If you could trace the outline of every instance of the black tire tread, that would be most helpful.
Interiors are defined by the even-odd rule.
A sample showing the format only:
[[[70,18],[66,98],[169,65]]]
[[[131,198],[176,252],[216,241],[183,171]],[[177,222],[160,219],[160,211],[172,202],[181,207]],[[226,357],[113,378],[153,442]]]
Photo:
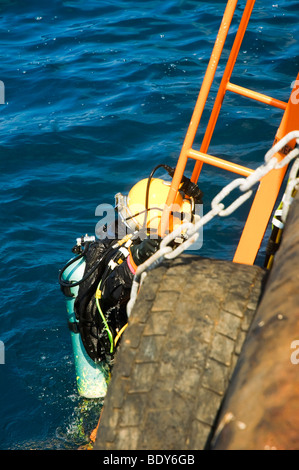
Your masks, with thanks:
[[[261,267],[236,264],[228,261],[207,259],[195,256],[183,255],[175,260],[164,264],[148,273],[141,289],[117,354],[102,412],[100,424],[94,448],[100,450],[136,450],[205,449],[212,435],[214,423],[260,298],[265,272]]]

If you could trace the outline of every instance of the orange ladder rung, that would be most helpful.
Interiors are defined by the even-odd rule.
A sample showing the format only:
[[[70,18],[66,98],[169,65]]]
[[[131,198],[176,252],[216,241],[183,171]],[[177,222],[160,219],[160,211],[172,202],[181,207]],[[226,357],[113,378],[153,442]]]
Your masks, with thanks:
[[[272,106],[275,107],[285,110],[287,106],[287,103],[252,90],[233,84],[229,81],[226,86],[226,90],[229,91],[236,93],[245,97],[253,99]]]
[[[188,157],[216,167],[242,175],[247,177],[254,172],[254,170],[228,161],[193,149],[188,150]]]

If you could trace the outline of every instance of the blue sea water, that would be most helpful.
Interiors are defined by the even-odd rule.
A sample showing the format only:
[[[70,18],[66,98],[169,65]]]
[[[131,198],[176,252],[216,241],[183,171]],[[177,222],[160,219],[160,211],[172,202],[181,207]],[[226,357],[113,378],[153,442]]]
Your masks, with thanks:
[[[0,404],[0,449],[71,449],[85,443],[87,435],[96,424],[102,402],[88,403],[77,396],[70,338],[66,323],[65,305],[57,280],[59,270],[72,255],[71,250],[76,238],[86,233],[93,234],[98,220],[94,212],[100,203],[113,204],[115,193],[128,191],[135,182],[147,176],[158,163],[176,164],[225,7],[226,1],[205,2],[200,0],[135,1],[131,0],[54,0],[50,2],[10,0],[0,3],[1,79],[5,86],[5,104],[0,105],[0,187],[3,257],[0,269],[2,289],[0,339],[5,345],[5,364],[0,364],[1,395]],[[297,0],[283,0],[274,3],[257,0],[232,78],[233,82],[287,101],[299,68],[298,21],[299,6]],[[281,110],[253,102],[236,95],[227,94],[209,151],[213,154],[253,168],[261,165],[265,153],[271,145],[282,116]],[[217,219],[204,229],[204,241],[200,255],[226,259],[232,258],[249,206],[248,203],[228,218]],[[204,211],[208,211],[210,201],[233,176],[205,165],[198,183],[205,194]],[[206,110],[211,110],[213,100],[245,1],[240,1]],[[205,111],[196,140],[199,144],[209,115]],[[263,264],[264,245],[256,262]]]

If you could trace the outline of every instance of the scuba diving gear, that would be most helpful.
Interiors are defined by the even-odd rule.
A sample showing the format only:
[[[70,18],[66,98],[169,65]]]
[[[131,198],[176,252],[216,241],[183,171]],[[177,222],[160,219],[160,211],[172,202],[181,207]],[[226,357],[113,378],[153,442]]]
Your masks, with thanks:
[[[145,238],[140,244],[136,245],[135,244],[130,248],[130,252],[134,263],[137,267],[138,266],[144,262],[158,250],[160,245],[161,239],[155,239]]]
[[[162,214],[166,201],[170,186],[170,183],[158,178],[153,178],[150,182],[149,190],[147,193],[148,179],[143,179],[133,186],[128,195],[127,200],[127,205],[132,215],[142,211],[146,208],[145,213],[138,215],[134,215],[133,220],[139,229],[143,229],[149,232],[157,231],[159,226]],[[182,210],[183,200],[182,194],[178,193],[175,200],[174,205],[175,211],[179,213],[179,217],[172,216],[170,220],[169,227],[170,233],[177,225],[181,224],[181,219],[180,214]],[[189,212],[191,212],[191,206],[189,203]]]
[[[181,182],[180,191],[181,191],[187,196],[194,199],[195,204],[202,204],[202,201],[203,193],[199,188],[197,184],[192,182],[191,181],[190,179],[183,175]],[[161,166],[162,167],[168,172],[169,176],[173,177],[174,175],[175,169],[167,165],[158,165],[153,171],[152,173]]]
[[[63,268],[59,276],[62,292],[73,301],[73,309],[77,325],[71,327],[72,332],[78,331],[84,350],[91,360],[95,362],[103,361],[112,362],[116,348],[115,339],[118,335],[119,342],[119,333],[127,322],[126,306],[130,296],[131,286],[134,274],[134,267],[143,262],[158,249],[160,241],[148,239],[142,241],[138,238],[133,240],[130,234],[118,243],[114,240],[98,240],[85,244],[83,252]],[[74,271],[74,263],[82,262],[84,266],[80,277],[66,276],[67,270]]]
[[[88,355],[85,350],[79,330],[79,324],[75,314],[74,306],[79,287],[77,286],[70,288],[64,288],[66,303],[68,324],[70,332],[74,359],[75,371],[77,387],[79,395],[88,398],[100,398],[105,396],[107,391],[107,384],[109,380],[109,371],[106,363],[102,361],[94,362]],[[69,262],[62,275],[62,279],[67,283],[74,281],[78,282],[82,279],[85,268],[85,260],[83,256],[78,259],[74,259]]]
[[[113,339],[126,322],[126,311],[120,313],[120,307],[121,299],[115,296],[116,284],[113,288],[108,277],[112,274],[116,267],[120,268],[122,263],[129,254],[128,247],[131,243],[130,238],[126,237],[124,241],[117,242],[109,240],[98,240],[91,244],[85,256],[86,262],[86,271],[93,273],[81,284],[75,304],[75,310],[79,323],[80,333],[85,348],[88,354],[94,361],[112,358],[114,352]],[[103,250],[106,254],[102,256]],[[97,259],[101,260],[100,264]]]
[[[79,394],[88,397],[104,396],[114,356],[128,322],[127,305],[130,298],[132,283],[138,266],[143,263],[159,249],[161,238],[158,238],[158,229],[171,184],[159,178],[153,178],[155,171],[161,167],[173,176],[174,170],[166,165],[158,165],[151,173],[149,178],[142,180],[132,187],[127,197],[120,193],[116,194],[116,209],[118,216],[114,225],[115,229],[114,238],[108,236],[108,228],[104,224],[100,233],[104,235],[100,240],[87,235],[77,238],[77,243],[72,250],[77,256],[68,262],[59,274],[59,283],[67,301],[68,320],[72,341]],[[194,204],[201,202],[202,194],[198,187],[187,178],[183,177],[182,182],[170,215],[169,232],[186,221],[190,222],[194,217]],[[182,234],[171,243],[180,243],[186,235]]]
[[[151,232],[156,231],[159,225],[166,202],[170,186],[170,183],[158,178],[153,178],[154,173],[160,168],[164,168],[172,178],[175,170],[168,165],[160,164],[153,169],[148,179],[143,179],[133,186],[127,197],[118,192],[115,196],[116,208],[121,221],[132,231],[144,229],[145,232]],[[185,221],[192,222],[195,209],[195,204],[201,204],[203,194],[196,184],[192,182],[189,178],[183,176],[180,187],[173,206],[174,210],[169,221],[169,233]]]
[[[96,362],[105,358],[105,354],[98,354],[98,347],[99,331],[103,329],[103,324],[100,325],[100,320],[95,319],[96,314],[93,307],[90,303],[94,296],[100,280],[104,281],[114,267],[119,265],[129,253],[128,249],[123,244],[130,244],[130,235],[119,241],[106,239],[102,241],[97,240],[93,242],[85,243],[83,251],[75,258],[69,261],[59,274],[59,281],[62,291],[67,298],[72,300],[73,308],[77,325],[73,324],[71,330],[80,332],[80,336],[85,350],[90,358]],[[81,267],[80,276],[76,274],[79,263]]]
[[[95,240],[95,236],[88,236],[88,234],[85,235],[76,239],[77,243],[73,248],[72,251],[75,253],[82,253],[83,248],[82,247],[87,243],[96,241]]]
[[[199,189],[198,185],[194,183],[189,179],[185,177],[184,177],[182,181],[183,181],[182,185],[180,186],[180,190],[187,196],[193,199],[195,204],[202,204],[202,200],[203,194],[201,190]]]
[[[84,274],[84,275],[81,279],[76,281],[74,280],[67,280],[63,278],[64,271],[71,265],[76,261],[83,257],[87,252],[89,248],[90,242],[84,243],[81,242],[80,247],[77,241],[77,245],[74,246],[72,250],[75,254],[79,252],[79,254],[75,259],[71,259],[64,267],[59,273],[59,281],[61,288],[62,292],[66,295],[73,296],[70,293],[70,288],[77,286],[83,283],[93,272],[100,264],[103,260],[103,257],[107,255],[106,250],[103,251],[103,255],[92,268],[91,270]],[[84,247],[82,250],[82,244]]]

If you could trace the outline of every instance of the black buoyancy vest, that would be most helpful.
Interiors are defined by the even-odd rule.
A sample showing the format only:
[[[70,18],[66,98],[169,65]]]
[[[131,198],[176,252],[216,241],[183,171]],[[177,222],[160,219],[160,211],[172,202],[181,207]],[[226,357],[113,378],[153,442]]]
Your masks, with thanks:
[[[92,269],[102,256],[103,258],[97,267],[87,279],[80,284],[74,307],[76,316],[79,323],[79,329],[82,341],[85,349],[90,358],[95,362],[107,359],[107,355],[111,357],[109,340],[100,314],[96,302],[96,292],[99,284],[101,281],[102,298],[99,300],[101,304],[101,309],[111,332],[114,338],[119,330],[127,323],[126,306],[129,299],[133,275],[130,271],[126,262],[124,262],[128,253],[123,247],[111,248],[116,244],[116,240],[107,240],[97,240],[90,244],[85,256],[86,265],[84,275]]]

